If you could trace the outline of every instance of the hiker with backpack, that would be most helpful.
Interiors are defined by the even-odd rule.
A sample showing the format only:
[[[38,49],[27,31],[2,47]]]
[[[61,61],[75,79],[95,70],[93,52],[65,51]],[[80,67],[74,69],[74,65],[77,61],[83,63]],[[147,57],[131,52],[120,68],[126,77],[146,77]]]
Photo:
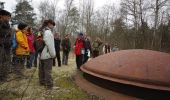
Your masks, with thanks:
[[[19,23],[18,25],[18,29],[16,33],[17,47],[15,51],[16,56],[15,69],[16,74],[20,77],[24,76],[23,72],[24,68],[25,59],[26,59],[30,52],[29,51],[29,47],[27,38],[26,33],[27,35],[28,25],[25,23]]]
[[[11,59],[10,55],[11,43],[11,30],[10,26],[9,21],[11,18],[11,13],[5,10],[0,10],[0,81],[5,81],[7,78],[8,74],[10,70],[10,63]]]
[[[55,23],[53,20],[45,20],[42,26],[42,31],[43,29],[42,36],[43,34],[44,47],[42,48],[42,52],[40,54],[40,59],[39,74],[39,79],[40,85],[42,85],[46,87],[48,89],[52,89],[53,87],[53,80],[51,75],[53,63],[53,57],[54,59],[56,55],[54,41],[54,37],[52,31],[53,27],[54,29]]]
[[[28,44],[30,52],[29,56],[27,58],[27,63],[26,67],[30,69],[32,67],[33,59],[34,61],[35,49],[33,44],[34,42],[34,36],[32,30],[31,26],[30,28],[29,26],[28,28],[26,36],[27,35]]]
[[[97,57],[97,55],[98,57],[100,52],[98,51],[100,51],[100,47],[102,44],[102,42],[100,38],[98,36],[95,41],[94,41],[92,45],[93,53],[93,58]]]

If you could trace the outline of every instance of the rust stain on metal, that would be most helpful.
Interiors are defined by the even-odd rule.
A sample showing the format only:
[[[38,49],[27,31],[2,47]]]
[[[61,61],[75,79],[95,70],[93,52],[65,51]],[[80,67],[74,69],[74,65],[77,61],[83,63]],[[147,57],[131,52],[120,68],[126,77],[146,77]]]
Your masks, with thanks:
[[[81,70],[86,73],[99,77],[104,79],[122,83],[125,84],[135,85],[136,86],[148,88],[162,90],[166,90],[170,91],[170,54],[149,50],[143,50],[140,49],[136,50],[125,50],[114,52],[100,56],[91,60],[85,64],[81,66]]]

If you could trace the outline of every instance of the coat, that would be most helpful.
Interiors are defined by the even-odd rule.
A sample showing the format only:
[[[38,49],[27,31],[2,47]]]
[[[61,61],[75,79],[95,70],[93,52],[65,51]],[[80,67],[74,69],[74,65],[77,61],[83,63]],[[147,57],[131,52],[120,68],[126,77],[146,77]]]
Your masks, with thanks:
[[[84,49],[85,45],[85,44],[84,40],[80,39],[76,39],[75,48],[75,54],[77,55],[81,55],[81,50]]]
[[[29,47],[30,53],[34,53],[35,51],[34,45],[33,44],[34,40],[34,36],[31,32],[31,34],[27,34],[27,38]]]
[[[17,46],[16,51],[16,55],[29,55],[29,49],[28,42],[26,34],[21,32],[21,30],[18,30],[16,33]]]
[[[47,29],[43,32],[43,39],[45,43],[45,46],[43,50],[42,51],[41,56],[40,54],[40,59],[43,60],[53,58],[55,58],[56,55],[54,41],[54,37],[51,30],[49,28]]]

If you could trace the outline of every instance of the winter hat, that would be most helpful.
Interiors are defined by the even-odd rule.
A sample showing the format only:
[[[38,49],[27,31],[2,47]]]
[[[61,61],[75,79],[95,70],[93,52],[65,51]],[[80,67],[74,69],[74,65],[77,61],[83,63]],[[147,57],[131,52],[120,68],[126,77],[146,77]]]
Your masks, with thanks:
[[[80,32],[79,35],[82,36],[83,36],[83,33]]]
[[[22,30],[29,25],[26,24],[24,23],[19,23],[18,28],[18,29]]]
[[[10,16],[11,18],[11,13],[5,10],[0,10],[0,15],[3,16]]]

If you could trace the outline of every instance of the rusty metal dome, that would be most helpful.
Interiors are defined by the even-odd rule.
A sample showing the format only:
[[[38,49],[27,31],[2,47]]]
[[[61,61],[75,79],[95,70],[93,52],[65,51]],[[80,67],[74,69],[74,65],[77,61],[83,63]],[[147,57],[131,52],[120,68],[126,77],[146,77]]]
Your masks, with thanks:
[[[99,56],[99,57],[92,59],[83,65],[81,66],[81,70],[84,72],[97,77],[115,82],[143,87],[148,88],[162,90],[166,90],[170,91],[170,54],[166,53],[158,52],[159,51],[145,50],[138,49],[136,50],[123,50]]]

